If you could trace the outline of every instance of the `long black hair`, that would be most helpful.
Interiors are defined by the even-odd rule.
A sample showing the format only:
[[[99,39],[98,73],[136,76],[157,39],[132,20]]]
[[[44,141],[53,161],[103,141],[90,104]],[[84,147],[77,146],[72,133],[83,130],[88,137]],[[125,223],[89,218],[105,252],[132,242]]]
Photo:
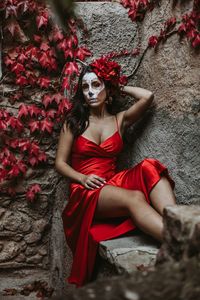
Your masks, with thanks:
[[[91,66],[86,66],[82,71],[79,77],[78,86],[77,85],[77,90],[73,98],[71,99],[72,107],[68,114],[67,113],[66,122],[67,126],[69,127],[74,136],[78,136],[82,134],[87,128],[89,125],[89,121],[90,111],[88,106],[85,101],[82,89],[82,79],[84,75],[88,72],[94,72]],[[107,102],[107,107],[108,111],[111,115],[116,113],[117,95],[118,94],[120,93],[119,86],[114,86],[104,81],[107,93],[107,97],[111,96],[112,98],[112,103]]]

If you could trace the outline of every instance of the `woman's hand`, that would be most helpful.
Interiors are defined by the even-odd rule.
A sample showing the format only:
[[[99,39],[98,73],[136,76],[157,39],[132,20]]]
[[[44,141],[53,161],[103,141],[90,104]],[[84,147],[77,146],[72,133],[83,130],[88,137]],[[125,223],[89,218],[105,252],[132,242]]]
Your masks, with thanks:
[[[100,176],[93,174],[89,174],[91,175],[84,175],[81,181],[81,184],[86,188],[92,190],[98,188],[102,186],[106,183],[106,180],[104,178],[98,177]]]

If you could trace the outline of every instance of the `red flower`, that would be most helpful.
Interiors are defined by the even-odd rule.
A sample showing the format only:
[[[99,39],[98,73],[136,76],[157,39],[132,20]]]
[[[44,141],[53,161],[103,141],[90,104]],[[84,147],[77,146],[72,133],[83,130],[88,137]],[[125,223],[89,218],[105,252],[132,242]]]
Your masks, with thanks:
[[[92,63],[90,65],[97,76],[107,82],[109,82],[114,85],[121,83],[121,81],[125,81],[126,76],[120,77],[120,74],[121,68],[119,64],[113,61],[109,61],[107,58],[101,57],[101,58],[96,60]]]

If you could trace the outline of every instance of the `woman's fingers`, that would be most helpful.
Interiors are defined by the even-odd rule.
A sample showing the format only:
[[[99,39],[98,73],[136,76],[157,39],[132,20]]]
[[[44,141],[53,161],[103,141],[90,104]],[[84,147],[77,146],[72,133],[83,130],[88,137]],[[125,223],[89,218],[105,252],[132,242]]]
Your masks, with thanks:
[[[103,183],[107,182],[106,181],[105,178],[100,177],[96,175],[94,175],[94,178]]]
[[[106,182],[105,179],[98,176],[94,174],[92,174],[89,176],[88,177],[85,183],[85,187],[89,189],[93,189],[101,187]]]

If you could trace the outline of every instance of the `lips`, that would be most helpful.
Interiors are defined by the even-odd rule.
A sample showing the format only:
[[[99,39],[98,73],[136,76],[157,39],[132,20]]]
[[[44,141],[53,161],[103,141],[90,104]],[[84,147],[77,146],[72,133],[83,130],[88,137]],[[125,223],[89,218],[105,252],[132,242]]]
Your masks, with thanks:
[[[89,102],[96,102],[98,100],[96,98],[93,98],[89,99]]]

